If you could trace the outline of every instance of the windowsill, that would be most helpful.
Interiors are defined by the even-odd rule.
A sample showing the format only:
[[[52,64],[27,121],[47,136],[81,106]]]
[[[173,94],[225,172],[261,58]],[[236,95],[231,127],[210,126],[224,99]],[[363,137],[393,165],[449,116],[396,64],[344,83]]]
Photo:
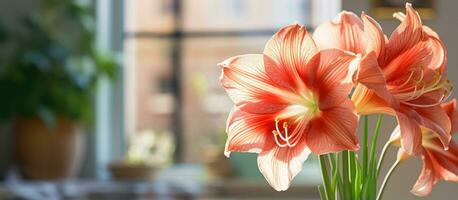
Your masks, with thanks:
[[[175,183],[170,183],[158,181],[103,181],[81,180],[75,180],[63,182],[58,181],[42,182],[27,182],[5,183],[0,185],[0,199],[18,198],[31,199],[29,198],[48,199],[125,199],[155,197],[175,197],[195,199],[223,199],[227,198],[234,199],[305,199],[318,199],[318,194],[315,186],[302,184],[294,185],[285,192],[277,192],[265,183],[248,181],[234,179],[232,180],[210,182],[204,185],[179,185]]]
[[[316,172],[311,168],[314,165],[305,165],[306,170],[295,178],[291,187],[286,192],[278,192],[268,185],[266,181],[261,177],[257,178],[239,178],[235,177],[218,179],[209,177],[203,167],[198,165],[178,165],[158,172],[154,180],[148,181],[121,181],[115,180],[103,181],[80,179],[75,179],[64,181],[26,181],[15,178],[11,178],[5,182],[0,183],[0,199],[12,199],[16,198],[29,199],[102,199],[142,199],[147,198],[149,199],[162,197],[184,199],[292,199],[319,199],[316,186],[317,182]]]

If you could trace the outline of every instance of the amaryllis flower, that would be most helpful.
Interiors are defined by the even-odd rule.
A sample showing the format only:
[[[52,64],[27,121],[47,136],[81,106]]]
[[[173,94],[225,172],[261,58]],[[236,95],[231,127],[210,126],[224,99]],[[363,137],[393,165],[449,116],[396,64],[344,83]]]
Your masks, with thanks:
[[[403,22],[394,30],[389,39],[382,32],[380,27],[374,20],[363,13],[360,20],[356,15],[343,11],[335,21],[320,26],[314,34],[318,46],[322,49],[337,46],[342,49],[351,51],[362,55],[361,64],[355,71],[353,80],[357,85],[352,98],[359,114],[387,113],[396,116],[401,131],[403,148],[410,153],[419,153],[421,145],[421,127],[426,127],[438,135],[445,149],[451,139],[450,132],[451,126],[446,114],[439,106],[448,95],[451,87],[444,75],[446,60],[446,53],[445,48],[437,34],[429,28],[422,25],[420,17],[410,4],[406,4],[407,14],[397,13],[396,16]]]
[[[358,65],[354,55],[337,49],[318,51],[314,42],[303,26],[297,25],[291,25],[280,30],[267,42],[263,54],[257,54],[243,55],[230,58],[219,64],[222,68],[221,83],[235,105],[230,114],[227,124],[227,132],[228,136],[225,152],[227,157],[232,151],[258,153],[258,166],[261,172],[270,184],[277,190],[286,190],[289,186],[291,181],[301,170],[304,162],[310,153],[323,154],[345,150],[358,150],[358,144],[356,136],[357,118],[352,101],[347,97],[353,87],[347,77],[349,65]]]
[[[432,191],[432,187],[440,180],[458,182],[458,144],[454,142],[449,143],[448,150],[443,150],[443,145],[439,138],[430,130],[422,127],[422,146],[420,155],[423,160],[423,168],[419,177],[411,191],[414,194],[418,196],[426,196]],[[458,130],[458,114],[456,111],[456,101],[455,99],[447,103],[442,104],[442,107],[447,114],[452,123],[452,133],[456,133]],[[400,139],[399,127],[393,132],[392,139],[392,143],[398,144]],[[405,159],[409,157],[401,148],[398,153],[398,159]]]

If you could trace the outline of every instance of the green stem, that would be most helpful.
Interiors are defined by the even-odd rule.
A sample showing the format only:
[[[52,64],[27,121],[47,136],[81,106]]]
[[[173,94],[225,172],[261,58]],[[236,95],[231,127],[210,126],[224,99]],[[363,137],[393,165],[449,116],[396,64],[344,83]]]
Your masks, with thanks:
[[[398,159],[392,166],[387,173],[383,182],[380,189],[377,197],[376,200],[381,200],[382,197],[385,189],[386,185],[395,169],[396,169],[400,162]]]
[[[339,199],[343,199],[344,198],[344,194],[343,183],[340,174],[339,167],[340,159],[339,154],[341,153],[335,153],[330,156],[330,157],[332,161],[335,171],[334,170],[335,177],[332,178],[336,181],[337,188],[336,189],[340,197]],[[336,194],[337,196],[337,193]]]
[[[391,145],[391,142],[387,142],[384,146],[382,150],[382,152],[379,159],[377,167],[377,178],[380,174],[381,168],[387,151]]]
[[[370,168],[370,173],[376,173],[376,159],[375,155],[376,151],[377,143],[380,130],[380,128],[383,116],[384,115],[380,114],[378,115],[378,119],[376,125],[376,126],[372,140],[370,155],[370,162],[369,160]],[[375,177],[376,179],[376,176]]]
[[[334,153],[330,153],[332,154],[327,155],[328,161],[330,163],[331,169],[332,170],[330,170],[332,174],[331,177],[331,190],[335,197],[336,199],[336,188],[340,186],[337,185],[339,184],[338,180],[339,176],[339,172],[338,165],[336,162],[335,156],[336,154]]]
[[[368,117],[366,114],[364,117],[364,124],[363,141],[363,156],[362,161],[363,159],[362,168],[363,176],[366,176],[367,174],[367,168],[368,148],[367,144],[368,140]]]
[[[349,170],[350,178],[349,176],[350,181],[350,185],[351,197],[352,199],[356,199],[356,193],[354,190],[356,183],[357,185],[356,178],[356,161],[357,163],[356,157],[354,152],[349,151],[348,153],[349,155]]]
[[[331,188],[330,181],[327,169],[325,158],[326,155],[320,155],[319,157],[319,161],[321,169],[323,182],[324,188],[326,195],[326,199],[331,200],[335,199],[334,198],[334,194],[333,196],[332,194]]]
[[[342,152],[342,167],[343,185],[344,192],[345,198],[343,199],[351,199],[351,191],[350,187],[351,187],[350,183],[349,174],[350,173],[349,166],[349,152],[350,151],[346,150]]]
[[[326,197],[326,192],[323,186],[324,185],[319,185],[318,188],[321,200],[328,200],[327,195]]]

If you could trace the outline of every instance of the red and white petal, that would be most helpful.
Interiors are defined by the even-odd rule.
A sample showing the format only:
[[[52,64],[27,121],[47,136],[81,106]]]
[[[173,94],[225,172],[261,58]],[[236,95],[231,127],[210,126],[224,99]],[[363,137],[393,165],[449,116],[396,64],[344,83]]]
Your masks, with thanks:
[[[267,72],[276,83],[280,85],[287,85],[291,88],[297,86],[299,78],[297,71],[305,66],[312,56],[318,52],[316,45],[304,26],[296,24],[281,28],[266,44],[263,54],[266,56],[264,60]]]
[[[342,11],[335,19],[329,22],[323,23],[316,28],[313,35],[313,38],[320,49],[325,49],[336,48],[353,52],[354,53],[364,53],[364,47],[362,47],[363,22],[352,12]]]
[[[447,54],[445,46],[442,41],[438,38],[434,37],[430,37],[429,42],[430,44],[430,48],[432,52],[432,57],[430,63],[426,66],[430,69],[434,70],[438,70],[442,73],[445,73],[446,70]]]
[[[370,52],[372,53],[367,54],[362,58],[358,69],[355,74],[353,78],[355,83],[359,83],[363,85],[367,88],[374,92],[382,99],[390,105],[396,107],[397,102],[392,95],[388,90],[386,86],[386,81],[383,72],[379,66],[377,60],[377,56],[374,52]]]
[[[268,56],[274,60],[278,63],[282,64],[286,64],[289,66],[295,66],[296,63],[306,63],[312,56],[318,52],[318,50],[312,38],[308,33],[305,27],[299,24],[295,24],[283,28],[278,31],[267,43],[264,49],[263,54]]]
[[[321,115],[310,122],[310,128],[306,135],[306,139],[307,145],[313,153],[318,155],[345,150],[351,150],[353,151],[358,150],[359,146],[356,134],[357,123],[358,119],[351,101],[347,98],[340,106],[329,108],[325,110],[321,110]]]
[[[305,142],[302,142],[297,145],[293,147],[280,147],[276,146],[272,148],[265,150],[258,155],[258,166],[260,171],[266,179],[269,184],[277,191],[284,191],[288,189],[293,178],[302,170],[304,161],[307,159],[309,154],[310,154],[310,150],[306,147]]]
[[[360,83],[356,88],[351,98],[354,103],[356,110],[359,115],[365,115],[378,113],[382,113],[391,115],[395,115],[395,111],[394,110],[387,102],[377,95],[374,91],[369,89]]]
[[[273,129],[273,125],[274,119],[273,115],[264,114],[264,115],[253,114],[245,112],[236,107],[233,107],[227,121],[226,131],[228,135],[225,148],[225,154],[228,158],[232,151],[238,152],[242,152],[259,153],[264,147],[267,138]]]
[[[397,121],[400,127],[401,135],[401,145],[404,150],[408,153],[412,155],[415,155],[419,153],[421,149],[422,141],[422,135],[420,127],[418,121],[419,121],[418,116],[417,116],[409,111],[405,111],[404,113],[399,111],[396,111],[396,115]]]
[[[438,136],[441,141],[443,145],[444,149],[447,149],[451,139],[451,133],[450,135],[451,125],[450,120],[445,111],[439,106],[435,106],[431,107],[418,109],[416,109],[416,111],[419,115],[421,118],[421,124],[425,127],[431,130]]]
[[[417,181],[412,190],[412,193],[418,196],[424,196],[429,195],[431,191],[433,186],[441,179],[447,181],[458,182],[458,148],[455,143],[451,143],[449,150],[446,151],[441,148],[442,146],[441,142],[435,138],[430,139],[432,140],[426,142],[425,148],[422,156],[424,165],[421,173]]]
[[[387,52],[386,58],[388,61],[392,59],[403,52],[411,48],[415,45],[421,40],[422,40],[424,36],[423,32],[422,23],[419,15],[412,7],[410,3],[406,3],[406,13],[407,13],[405,18],[397,28],[392,33],[386,46]]]
[[[419,70],[421,66],[430,66],[434,53],[430,43],[427,41],[419,41],[410,47],[408,49],[404,49],[404,51],[396,51],[398,52],[395,56],[392,56],[390,60],[383,64],[381,66],[385,75],[387,82],[391,82],[396,80],[400,77],[409,73],[413,70]],[[390,49],[389,50],[387,46],[387,52],[395,51],[397,49]],[[394,46],[390,48],[395,48]],[[401,48],[400,46],[396,48]]]
[[[351,79],[347,80],[352,72],[356,69],[359,63],[355,63],[357,57],[353,54],[337,49],[327,49],[321,51],[313,57],[307,65],[304,71],[300,71],[303,82],[305,82],[308,88],[314,90],[319,100],[319,105],[320,109],[325,109],[339,104],[346,99],[347,99],[352,87]]]
[[[385,49],[386,37],[383,32],[381,27],[374,19],[369,16],[362,13],[361,17],[363,22],[364,29],[363,34],[363,42],[362,47],[364,51],[362,51],[366,54],[370,54],[369,53],[374,51],[377,57],[381,56],[384,52]]]
[[[457,103],[456,99],[454,99],[450,101],[441,105],[442,108],[447,114],[450,119],[451,123],[451,133],[452,135],[458,132],[458,112],[456,111],[456,107]]]
[[[423,167],[420,175],[415,184],[411,190],[411,194],[412,193],[417,196],[426,196],[431,193],[433,187],[435,183],[435,175],[433,166],[433,162],[430,156],[426,153],[422,155],[423,163]]]
[[[263,63],[263,55],[249,54],[251,55],[243,55],[230,58],[219,64],[222,68],[222,74],[220,80],[222,85],[234,103],[246,111],[251,111],[255,113],[270,113],[275,112],[284,108],[284,98],[291,94],[274,86],[274,84],[266,74]]]
[[[442,179],[448,181],[458,182],[458,147],[455,142],[450,143],[449,149],[445,150],[441,149],[442,145],[441,142],[436,139],[435,141],[432,141],[433,148],[427,148],[427,151],[432,158],[434,166],[435,173],[437,174],[438,179]]]

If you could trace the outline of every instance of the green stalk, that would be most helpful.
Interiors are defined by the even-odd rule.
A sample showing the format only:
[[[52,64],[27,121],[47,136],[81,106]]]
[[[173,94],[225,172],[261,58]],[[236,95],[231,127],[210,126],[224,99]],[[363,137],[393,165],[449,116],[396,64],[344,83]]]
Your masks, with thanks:
[[[327,155],[320,155],[319,157],[319,161],[321,169],[322,174],[323,184],[326,196],[326,200],[334,200],[334,196],[332,193],[331,188],[330,181],[326,165],[325,156]]]
[[[368,162],[367,163],[368,155],[368,148],[367,144],[368,140],[368,117],[366,114],[364,117],[364,126],[363,139],[363,143],[362,147],[363,149],[362,168],[363,176],[364,178],[367,174],[367,170]]]
[[[392,166],[387,173],[383,182],[380,189],[378,194],[376,200],[381,200],[382,197],[385,189],[386,185],[395,169],[396,169],[400,162],[400,160],[397,160]]]
[[[327,156],[327,157],[331,167],[332,176],[331,177],[332,181],[331,182],[331,190],[334,195],[335,198],[337,198],[336,188],[338,187],[339,181],[338,183],[339,174],[338,163],[337,165],[335,157],[336,153],[332,153]]]
[[[328,200],[327,195],[326,197],[326,192],[323,186],[324,185],[319,185],[318,188],[320,196],[320,199],[323,200]]]
[[[355,188],[356,180],[356,160],[355,153],[353,152],[349,152],[349,163],[350,179],[351,193],[352,199],[356,199],[356,192],[352,189]]]
[[[384,146],[382,150],[382,152],[378,162],[377,169],[377,178],[380,174],[381,169],[385,156],[387,151],[391,145],[391,142],[387,142]]]
[[[382,114],[379,114],[378,117],[375,130],[374,129],[374,134],[372,140],[370,155],[369,169],[370,173],[376,175],[376,170],[377,172],[376,165],[376,159],[375,155],[376,151],[377,143],[380,130],[380,128],[383,116]],[[377,176],[374,177],[377,178]]]
[[[350,151],[346,150],[342,152],[342,167],[343,185],[344,192],[345,198],[343,199],[351,199],[351,191],[350,187],[351,187],[349,176],[350,171],[349,168],[349,155],[348,157],[349,152]]]
[[[334,182],[332,183],[337,185],[338,186],[333,188],[337,189],[340,199],[344,198],[343,191],[343,186],[342,180],[340,176],[339,167],[339,158],[338,153],[334,153],[329,156],[329,158],[332,160],[329,162],[333,163],[333,174],[332,181]],[[336,192],[335,189],[334,192]]]

